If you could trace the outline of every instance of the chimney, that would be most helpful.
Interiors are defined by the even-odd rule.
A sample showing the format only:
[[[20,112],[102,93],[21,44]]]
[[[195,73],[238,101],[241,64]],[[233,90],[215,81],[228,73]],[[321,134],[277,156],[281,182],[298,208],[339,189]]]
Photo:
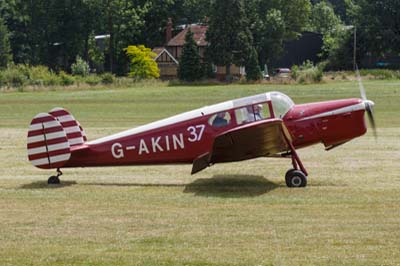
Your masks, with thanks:
[[[172,19],[170,18],[168,18],[168,20],[166,28],[166,45],[172,38]]]

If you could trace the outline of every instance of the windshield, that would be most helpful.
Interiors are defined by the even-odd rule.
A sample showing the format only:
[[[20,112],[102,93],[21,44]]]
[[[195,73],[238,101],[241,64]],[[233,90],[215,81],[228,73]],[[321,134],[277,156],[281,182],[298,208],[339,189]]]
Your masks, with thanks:
[[[271,96],[271,100],[274,113],[276,118],[281,118],[294,106],[294,102],[286,95],[282,93],[278,92],[273,92],[269,95]]]

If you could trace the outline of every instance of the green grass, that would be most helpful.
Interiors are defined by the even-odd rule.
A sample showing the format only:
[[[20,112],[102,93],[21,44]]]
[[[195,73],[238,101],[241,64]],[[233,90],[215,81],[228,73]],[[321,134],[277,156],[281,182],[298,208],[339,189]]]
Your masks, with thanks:
[[[376,142],[371,133],[327,153],[321,145],[298,151],[310,173],[309,186],[304,189],[289,189],[284,185],[283,175],[290,166],[290,161],[282,159],[259,159],[238,163],[216,165],[194,176],[190,175],[190,165],[170,166],[71,169],[65,170],[61,186],[47,186],[46,180],[53,172],[39,170],[30,165],[26,157],[26,131],[32,117],[39,112],[45,112],[55,106],[63,106],[70,110],[83,126],[91,140],[99,137],[195,108],[225,100],[277,89],[288,94],[297,103],[360,96],[355,82],[341,82],[316,85],[240,85],[224,86],[168,87],[163,83],[138,86],[130,89],[4,93],[0,94],[0,265],[331,265],[400,265],[400,148],[399,107],[400,81],[365,81],[368,97],[376,103],[376,116],[379,137]]]

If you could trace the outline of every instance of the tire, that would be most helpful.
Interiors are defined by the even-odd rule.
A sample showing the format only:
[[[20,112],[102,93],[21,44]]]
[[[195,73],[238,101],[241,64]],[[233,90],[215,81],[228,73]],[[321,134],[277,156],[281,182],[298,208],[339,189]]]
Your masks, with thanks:
[[[303,172],[299,170],[296,170],[292,169],[287,172],[285,177],[286,185],[289,187],[306,187],[307,183],[307,178]]]
[[[290,169],[286,172],[285,176],[285,180],[287,180],[294,170],[295,172],[296,170],[297,169],[292,169],[294,168]]]
[[[60,178],[59,180],[58,176],[51,176],[50,178],[49,176],[48,183],[49,184],[60,184]]]

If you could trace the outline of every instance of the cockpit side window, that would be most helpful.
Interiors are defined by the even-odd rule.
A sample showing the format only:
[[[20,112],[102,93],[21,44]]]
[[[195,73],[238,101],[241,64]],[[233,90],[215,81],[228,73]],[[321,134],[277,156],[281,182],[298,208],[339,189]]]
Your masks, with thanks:
[[[245,123],[261,120],[271,118],[270,110],[269,107],[268,103],[261,103],[263,104],[258,104],[250,105],[243,107],[235,109],[235,111],[236,123],[239,125]]]
[[[229,125],[231,121],[231,117],[229,113],[230,112],[222,111],[210,117],[209,121],[208,121],[210,125],[217,128],[222,127],[228,126]]]

